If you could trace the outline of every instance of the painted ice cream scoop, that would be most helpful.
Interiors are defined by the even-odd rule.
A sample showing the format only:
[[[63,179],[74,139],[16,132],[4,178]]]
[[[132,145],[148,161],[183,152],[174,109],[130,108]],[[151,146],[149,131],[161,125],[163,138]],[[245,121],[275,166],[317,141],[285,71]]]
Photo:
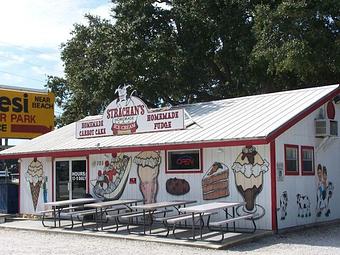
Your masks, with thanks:
[[[44,175],[43,166],[41,162],[35,158],[34,159],[29,165],[27,171],[25,175],[26,181],[29,183],[31,192],[34,209],[36,212],[36,209],[38,202],[40,191],[42,185],[45,181],[46,180]]]
[[[255,200],[258,194],[262,191],[263,185],[263,176],[266,171],[268,171],[268,167],[269,165],[267,161],[263,159],[254,146],[247,146],[243,148],[241,153],[239,154],[232,167],[235,176],[235,180],[237,189],[243,197],[246,203],[245,207],[247,211],[253,211],[255,204]]]
[[[157,178],[159,173],[159,169],[161,161],[161,156],[160,158],[159,152],[153,151],[144,151],[135,156],[134,161],[137,165],[137,170],[140,181],[140,190],[146,203],[152,203],[156,202],[156,197],[158,190],[158,180]]]

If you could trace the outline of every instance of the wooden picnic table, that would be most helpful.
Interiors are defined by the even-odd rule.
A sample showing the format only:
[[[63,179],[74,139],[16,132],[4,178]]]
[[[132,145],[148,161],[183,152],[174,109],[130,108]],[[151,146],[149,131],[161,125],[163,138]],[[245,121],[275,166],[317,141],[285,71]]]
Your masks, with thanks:
[[[59,228],[61,224],[60,221],[60,214],[62,209],[68,206],[72,205],[82,205],[98,201],[97,199],[93,198],[77,198],[79,199],[64,200],[60,201],[48,202],[43,205],[52,207],[54,223],[54,227],[56,228],[57,217],[58,215],[59,226]],[[47,211],[41,213],[43,213],[43,219],[44,221],[45,212],[49,212]]]
[[[191,213],[192,215],[192,237],[194,241],[195,239],[195,215],[196,217],[197,213],[202,220],[202,216],[206,213],[212,213],[217,212],[221,210],[225,211],[227,219],[229,215],[230,216],[234,218],[235,218],[235,208],[237,207],[246,204],[243,202],[210,202],[212,203],[208,203],[182,208],[178,210],[183,213]],[[200,224],[200,237],[202,240],[202,227]],[[229,208],[232,208],[232,214],[229,214],[228,211]],[[234,223],[234,231],[235,229],[235,221]]]
[[[187,204],[195,203],[197,201],[191,200],[175,200],[171,201],[166,201],[153,203],[145,204],[141,205],[131,206],[132,209],[141,210],[142,210],[142,214],[140,213],[136,213],[135,217],[142,216],[143,218],[143,233],[145,236],[146,232],[146,223],[145,225],[146,220],[146,216],[148,215],[150,220],[151,220],[150,225],[150,235],[151,233],[151,226],[153,222],[152,219],[154,214],[157,213],[164,213],[164,214],[169,211],[165,210],[161,211],[158,211],[158,209],[165,208],[165,209],[171,207],[176,209],[179,214],[180,212],[181,207],[185,208]],[[129,231],[129,223],[127,226]],[[131,215],[132,218],[135,215]]]
[[[95,214],[94,212],[96,224],[96,230],[98,230],[99,224],[98,213],[100,213],[101,230],[103,230],[103,210],[114,206],[122,205],[124,206],[131,211],[133,206],[131,205],[133,204],[137,205],[138,201],[139,202],[145,201],[142,199],[127,199],[123,200],[115,200],[99,202],[89,204],[85,204],[84,207],[85,208],[90,208],[95,209]],[[98,211],[99,209],[100,211],[100,212]]]

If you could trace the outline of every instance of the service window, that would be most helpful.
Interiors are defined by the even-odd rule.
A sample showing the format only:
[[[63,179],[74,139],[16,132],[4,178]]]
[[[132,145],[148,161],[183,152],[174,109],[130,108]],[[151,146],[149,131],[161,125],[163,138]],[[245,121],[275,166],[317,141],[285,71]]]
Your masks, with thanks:
[[[314,175],[314,147],[308,146],[301,146],[301,161],[302,175]]]
[[[167,163],[166,172],[169,173],[191,173],[202,172],[201,163],[201,157],[202,159],[201,150],[199,149],[194,149],[192,150],[178,150],[168,151],[166,152],[167,158]]]
[[[285,160],[285,175],[299,175],[299,158],[298,153],[299,155],[299,149],[298,145],[290,145],[286,144],[285,146],[284,144]]]

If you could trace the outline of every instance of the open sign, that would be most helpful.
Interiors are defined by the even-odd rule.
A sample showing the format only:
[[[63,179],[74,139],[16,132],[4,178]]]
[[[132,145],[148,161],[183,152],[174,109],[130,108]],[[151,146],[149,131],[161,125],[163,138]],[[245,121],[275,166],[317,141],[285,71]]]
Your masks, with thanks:
[[[190,166],[194,165],[194,159],[192,157],[188,156],[184,156],[182,157],[177,159],[176,163],[179,165],[184,166]]]

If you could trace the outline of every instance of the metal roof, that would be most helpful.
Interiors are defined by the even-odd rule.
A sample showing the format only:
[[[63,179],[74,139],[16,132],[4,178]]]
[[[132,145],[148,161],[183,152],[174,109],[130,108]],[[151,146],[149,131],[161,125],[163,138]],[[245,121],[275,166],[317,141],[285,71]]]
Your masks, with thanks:
[[[183,130],[157,132],[115,136],[79,139],[75,138],[76,127],[74,123],[68,125],[1,152],[0,155],[6,155],[70,151],[89,150],[102,148],[116,148],[181,144],[227,141],[265,138],[280,127],[300,114],[310,107],[329,95],[336,92],[339,87],[339,84],[335,85],[296,90],[251,96],[200,103],[182,106],[190,115],[192,120],[186,119],[187,128]],[[96,118],[96,116],[86,118]]]

